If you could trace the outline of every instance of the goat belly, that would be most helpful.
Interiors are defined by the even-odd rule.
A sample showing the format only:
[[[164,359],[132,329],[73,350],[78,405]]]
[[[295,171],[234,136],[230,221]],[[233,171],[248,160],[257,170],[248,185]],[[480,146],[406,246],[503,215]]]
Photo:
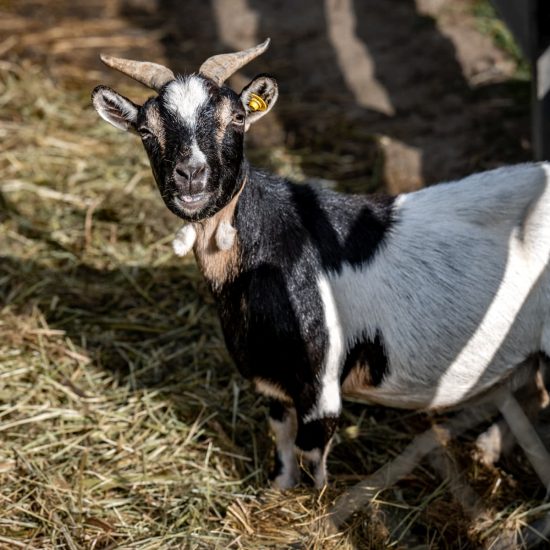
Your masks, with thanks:
[[[399,391],[392,389],[387,389],[382,386],[378,387],[372,386],[369,381],[368,374],[365,379],[365,369],[361,368],[352,369],[344,381],[342,388],[342,396],[346,399],[363,402],[367,404],[414,410],[430,408],[429,399],[425,399],[423,395],[410,390],[410,389]]]

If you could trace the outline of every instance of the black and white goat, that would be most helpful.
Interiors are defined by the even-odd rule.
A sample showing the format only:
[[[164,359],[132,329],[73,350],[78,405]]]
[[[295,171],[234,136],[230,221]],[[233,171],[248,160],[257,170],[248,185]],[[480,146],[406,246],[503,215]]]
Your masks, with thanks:
[[[118,128],[138,132],[148,154],[160,193],[168,209],[191,224],[179,241],[180,252],[193,246],[196,259],[215,297],[227,346],[242,374],[254,381],[257,389],[271,399],[270,420],[276,439],[279,467],[275,483],[281,487],[292,487],[300,478],[296,449],[309,461],[318,487],[326,481],[325,460],[341,409],[341,396],[349,392],[374,403],[407,408],[433,408],[457,406],[521,371],[528,357],[550,353],[550,174],[549,164],[525,165],[499,169],[396,197],[354,196],[291,182],[250,168],[242,150],[246,130],[272,108],[278,97],[276,80],[264,74],[254,78],[239,95],[223,84],[227,77],[266,49],[268,42],[240,53],[216,56],[204,62],[198,74],[178,76],[160,65],[103,56],[103,61],[158,92],[140,107],[104,85],[93,91],[93,103],[100,116]]]

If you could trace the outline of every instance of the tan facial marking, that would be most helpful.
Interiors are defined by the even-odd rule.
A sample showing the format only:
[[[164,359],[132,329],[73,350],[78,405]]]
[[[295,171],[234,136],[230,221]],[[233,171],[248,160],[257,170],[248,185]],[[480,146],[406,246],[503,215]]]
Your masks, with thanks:
[[[224,138],[227,127],[232,121],[232,113],[231,102],[228,97],[224,97],[221,102],[218,108],[216,115],[217,120],[216,139],[217,145],[221,146]],[[221,151],[220,147],[217,148]]]
[[[146,114],[147,124],[150,129],[158,139],[161,150],[164,151],[166,141],[164,129],[158,109],[155,105],[148,108]]]

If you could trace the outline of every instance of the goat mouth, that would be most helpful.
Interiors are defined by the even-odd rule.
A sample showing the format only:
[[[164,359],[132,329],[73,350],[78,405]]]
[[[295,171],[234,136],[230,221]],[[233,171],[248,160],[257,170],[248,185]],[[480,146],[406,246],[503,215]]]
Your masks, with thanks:
[[[208,200],[210,196],[210,193],[199,193],[192,195],[174,195],[173,200],[174,204],[180,209],[189,212],[195,211],[201,208]]]

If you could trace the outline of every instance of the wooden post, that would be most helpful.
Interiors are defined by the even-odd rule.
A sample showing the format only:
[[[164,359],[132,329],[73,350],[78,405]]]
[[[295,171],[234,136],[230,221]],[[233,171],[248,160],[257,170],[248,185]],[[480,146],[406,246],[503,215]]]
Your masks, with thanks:
[[[533,78],[532,95],[533,145],[536,160],[550,160],[550,3],[546,0],[537,0],[537,7],[533,24],[533,45],[532,74]]]
[[[536,160],[550,160],[550,0],[491,0],[512,32],[524,55],[529,61],[531,65],[532,83],[532,139],[534,156]]]

